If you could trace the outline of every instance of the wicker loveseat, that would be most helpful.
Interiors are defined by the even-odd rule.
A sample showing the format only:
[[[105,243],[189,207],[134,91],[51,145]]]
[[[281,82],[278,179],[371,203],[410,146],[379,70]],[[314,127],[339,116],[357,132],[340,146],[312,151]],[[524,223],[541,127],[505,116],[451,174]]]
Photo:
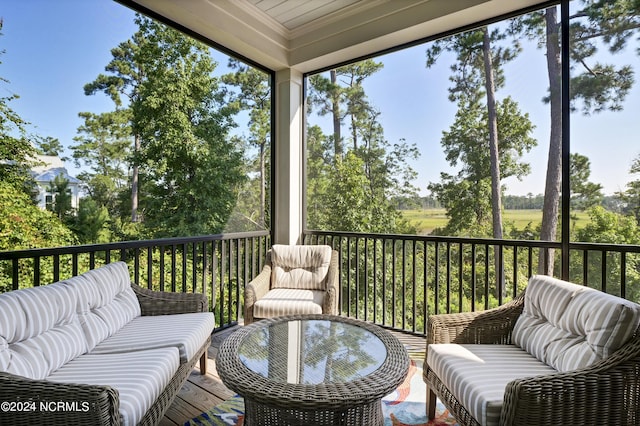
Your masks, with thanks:
[[[58,283],[0,294],[0,424],[118,425],[157,424],[198,361],[202,374],[206,372],[207,351],[214,326],[214,316],[208,310],[206,297],[200,294],[154,292],[132,284],[126,263],[116,262]]]
[[[602,425],[640,425],[640,305],[599,291],[545,276],[533,276],[524,294],[499,308],[473,313],[434,315],[428,319],[427,346],[423,374],[427,387],[427,410],[430,418],[434,418],[436,395],[462,425]]]

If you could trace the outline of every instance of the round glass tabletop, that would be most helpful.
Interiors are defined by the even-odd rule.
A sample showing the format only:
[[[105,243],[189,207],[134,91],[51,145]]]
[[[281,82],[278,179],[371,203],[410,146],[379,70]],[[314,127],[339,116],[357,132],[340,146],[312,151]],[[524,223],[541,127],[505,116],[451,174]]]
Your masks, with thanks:
[[[301,319],[274,323],[266,327],[256,328],[246,335],[238,345],[237,353],[241,362],[252,371],[275,382],[297,384],[346,383],[368,375],[380,368],[387,357],[387,348],[380,338],[365,328],[347,323],[317,319]]]

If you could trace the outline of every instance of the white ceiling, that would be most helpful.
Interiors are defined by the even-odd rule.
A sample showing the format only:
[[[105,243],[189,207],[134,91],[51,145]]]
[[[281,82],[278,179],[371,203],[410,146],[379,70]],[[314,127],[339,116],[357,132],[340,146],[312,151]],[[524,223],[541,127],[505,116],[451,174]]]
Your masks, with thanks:
[[[185,27],[218,44],[274,71],[290,68],[303,72],[313,71],[418,40],[543,2],[539,0],[117,0],[134,7],[141,6]]]
[[[351,9],[360,10],[374,6],[376,2],[371,0],[273,0],[248,0],[248,3],[260,10],[266,15],[285,28],[290,31],[296,30],[315,21],[326,21],[337,18],[342,14],[346,13]]]

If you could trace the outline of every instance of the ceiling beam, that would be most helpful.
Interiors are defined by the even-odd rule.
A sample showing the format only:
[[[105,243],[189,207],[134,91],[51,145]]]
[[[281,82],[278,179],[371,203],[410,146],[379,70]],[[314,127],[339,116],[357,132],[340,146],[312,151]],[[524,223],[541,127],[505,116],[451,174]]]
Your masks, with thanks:
[[[118,0],[135,8],[140,6],[166,18],[232,52],[274,71],[291,68],[304,73],[324,68],[427,38],[544,2],[540,0],[407,0],[396,1],[374,0],[359,3],[345,8],[342,14],[334,13],[325,20],[321,18],[294,29],[288,29],[245,0]]]

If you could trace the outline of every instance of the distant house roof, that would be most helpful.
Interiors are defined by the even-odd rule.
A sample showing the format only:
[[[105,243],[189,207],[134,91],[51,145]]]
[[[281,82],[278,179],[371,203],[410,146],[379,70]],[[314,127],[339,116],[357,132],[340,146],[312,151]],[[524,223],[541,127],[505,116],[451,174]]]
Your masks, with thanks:
[[[57,176],[61,176],[70,183],[76,184],[81,182],[78,179],[68,174],[68,171],[63,167],[57,167],[46,170],[39,174],[34,174],[34,179],[38,182],[50,182],[54,180]]]
[[[34,178],[37,182],[46,183],[53,181],[57,176],[61,176],[71,184],[79,184],[80,180],[70,175],[64,165],[64,163],[58,156],[53,156],[37,155],[35,159],[45,164],[32,167],[31,171]]]

